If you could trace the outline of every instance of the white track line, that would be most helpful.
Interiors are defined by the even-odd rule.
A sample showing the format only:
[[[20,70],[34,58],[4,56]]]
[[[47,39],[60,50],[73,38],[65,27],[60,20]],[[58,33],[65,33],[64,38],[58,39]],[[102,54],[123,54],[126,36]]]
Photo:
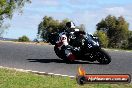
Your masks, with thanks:
[[[20,69],[7,67],[1,66],[0,67],[0,68],[9,69],[9,70],[13,70],[17,71],[22,72],[32,73],[40,75],[48,75],[59,76],[66,77],[75,78],[75,76],[72,76],[59,74],[52,73],[42,72],[29,70]]]
[[[125,51],[128,52],[132,52],[130,51]]]
[[[118,50],[113,50],[116,51],[120,51]]]
[[[121,50],[117,50],[107,49],[102,48],[105,50],[110,51],[121,51],[131,53],[132,51]]]

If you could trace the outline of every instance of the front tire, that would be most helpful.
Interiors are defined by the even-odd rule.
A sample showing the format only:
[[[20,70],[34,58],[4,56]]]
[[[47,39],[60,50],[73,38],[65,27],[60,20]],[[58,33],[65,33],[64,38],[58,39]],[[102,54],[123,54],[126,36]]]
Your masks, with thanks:
[[[111,62],[111,58],[107,52],[101,49],[99,49],[101,50],[97,52],[97,57],[98,55],[97,61],[101,64],[109,64]]]

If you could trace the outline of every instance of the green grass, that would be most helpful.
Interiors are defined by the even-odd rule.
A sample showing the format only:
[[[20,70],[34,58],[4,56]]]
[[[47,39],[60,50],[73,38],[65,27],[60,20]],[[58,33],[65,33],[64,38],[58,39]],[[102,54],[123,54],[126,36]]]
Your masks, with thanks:
[[[88,84],[81,86],[77,84],[75,79],[71,79],[67,77],[51,76],[41,76],[29,73],[20,72],[12,70],[2,69],[0,69],[0,88],[132,88],[132,84]]]

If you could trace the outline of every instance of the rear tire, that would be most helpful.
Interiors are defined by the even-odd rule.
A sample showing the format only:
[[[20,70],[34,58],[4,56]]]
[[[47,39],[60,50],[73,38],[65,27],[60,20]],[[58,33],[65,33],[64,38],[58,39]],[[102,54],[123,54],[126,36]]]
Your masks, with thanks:
[[[60,59],[64,58],[63,52],[59,50],[60,49],[56,46],[54,46],[54,50],[56,54]]]
[[[111,58],[107,52],[101,49],[99,49],[101,50],[97,52],[97,57],[98,55],[97,61],[101,64],[109,64],[111,62]]]
[[[65,56],[64,51],[58,49],[58,47],[54,46],[54,50],[56,54],[60,59],[69,64],[73,62],[75,61],[71,61]]]

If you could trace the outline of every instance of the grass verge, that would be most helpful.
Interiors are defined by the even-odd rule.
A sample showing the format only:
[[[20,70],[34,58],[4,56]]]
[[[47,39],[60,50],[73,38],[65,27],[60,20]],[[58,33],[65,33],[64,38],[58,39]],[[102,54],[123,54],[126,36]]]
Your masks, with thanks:
[[[77,84],[75,79],[72,79],[67,77],[51,76],[42,76],[29,73],[20,72],[13,70],[1,69],[0,67],[0,88],[132,88],[132,84],[88,84],[81,86]]]

